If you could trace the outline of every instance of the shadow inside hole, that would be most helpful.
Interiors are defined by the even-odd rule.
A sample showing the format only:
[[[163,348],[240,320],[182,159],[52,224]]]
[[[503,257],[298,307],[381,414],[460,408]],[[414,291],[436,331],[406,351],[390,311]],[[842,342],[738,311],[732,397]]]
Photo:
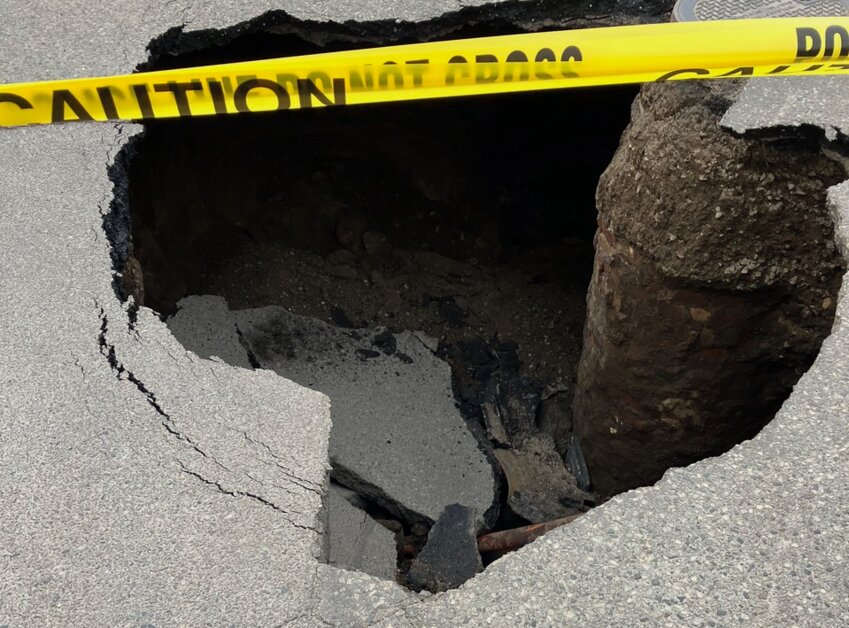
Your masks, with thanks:
[[[149,123],[131,170],[134,256],[145,264],[144,303],[163,313],[174,313],[177,300],[188,294],[222,293],[221,281],[233,260],[262,248],[295,248],[326,256],[344,248],[358,253],[362,247],[380,248],[380,236],[397,249],[431,251],[456,260],[486,264],[517,261],[530,248],[558,249],[568,239],[585,248],[558,268],[561,283],[588,279],[592,261],[586,254],[595,230],[594,194],[597,181],[615,150],[636,89],[623,87],[331,109]],[[225,293],[239,307],[275,302],[272,295],[255,295],[260,286],[245,285]],[[236,280],[260,283],[257,271]]]

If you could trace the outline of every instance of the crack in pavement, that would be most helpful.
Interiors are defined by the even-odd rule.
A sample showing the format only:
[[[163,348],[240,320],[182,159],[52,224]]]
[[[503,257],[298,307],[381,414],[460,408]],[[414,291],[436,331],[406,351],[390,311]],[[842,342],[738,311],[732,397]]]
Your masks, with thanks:
[[[272,502],[256,494],[247,491],[229,490],[225,488],[218,482],[204,477],[200,474],[188,468],[182,461],[178,460],[181,468],[181,471],[199,480],[204,484],[213,487],[219,492],[226,495],[236,497],[246,497],[257,501],[283,515],[285,520],[294,527],[318,533],[319,531],[313,527],[300,524],[294,521],[289,517],[289,513]]]
[[[112,370],[116,373],[119,380],[124,379],[130,382],[144,395],[148,403],[161,418],[161,424],[169,433],[187,444],[198,453],[216,464],[226,471],[230,470],[204,451],[186,435],[180,432],[175,426],[170,416],[159,403],[154,393],[118,360],[116,354],[114,345],[108,343],[106,338],[108,330],[108,318],[104,308],[98,304],[99,312],[99,317],[101,321],[100,332],[98,336],[98,344],[100,352],[107,360]]]
[[[228,473],[233,473],[225,465],[199,447],[191,438],[177,429],[171,417],[162,406],[153,392],[131,371],[127,369],[117,357],[114,344],[110,344],[107,338],[109,322],[105,309],[96,301],[94,301],[99,311],[100,329],[97,340],[100,353],[106,360],[119,381],[128,381],[134,385],[137,390],[143,394],[147,402],[160,417],[160,424],[168,433],[187,445],[193,450]],[[292,520],[290,513],[268,499],[248,491],[226,489],[221,483],[207,478],[199,473],[188,468],[183,461],[177,460],[183,472],[199,480],[205,485],[213,487],[222,494],[237,497],[247,497],[283,515],[286,522],[299,529],[320,533],[315,527],[302,524]],[[320,488],[308,485],[306,481],[293,479],[293,474],[278,463],[277,465],[289,480],[302,489],[321,495]],[[246,440],[264,445],[270,454],[276,458],[270,448],[261,441],[254,441],[245,433]],[[284,490],[290,491],[284,487],[277,487]]]
[[[247,431],[241,430],[247,442],[262,447],[274,460],[273,464],[283,476],[297,486],[320,496],[324,494],[319,484],[304,480],[298,477],[289,469],[279,462],[282,458],[275,453],[264,441],[251,438]]]

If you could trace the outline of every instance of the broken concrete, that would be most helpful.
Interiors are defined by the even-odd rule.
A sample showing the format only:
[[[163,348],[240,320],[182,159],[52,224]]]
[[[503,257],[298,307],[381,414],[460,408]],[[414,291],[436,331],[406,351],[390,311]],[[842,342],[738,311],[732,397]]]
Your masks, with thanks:
[[[276,307],[230,312],[221,297],[208,296],[183,299],[180,311],[167,321],[187,348],[201,355],[228,355],[235,365],[256,364],[331,397],[333,422],[330,446],[333,478],[409,522],[433,522],[448,503],[463,503],[481,512],[492,511],[496,493],[493,471],[454,404],[449,366],[434,356],[412,333],[394,334],[384,331],[339,329],[312,319],[296,316]]]
[[[351,500],[356,494],[332,483],[325,498],[326,518],[326,542],[327,562],[332,566],[351,569],[384,579],[395,580],[397,557],[395,535],[376,521],[364,511],[352,504]]]
[[[496,449],[494,453],[506,477],[508,492],[507,503],[515,513],[532,523],[541,523],[573,514],[585,509],[594,503],[594,498],[578,488],[576,479],[567,469],[550,436],[543,434],[527,435],[517,447],[509,449]]]
[[[477,548],[476,528],[477,514],[468,508],[456,503],[447,506],[430,532],[426,544],[411,566],[408,576],[408,583],[416,590],[424,589],[434,592],[446,591],[458,587],[482,570],[481,558]]]
[[[231,365],[246,368],[252,368],[247,352],[240,342],[234,318],[223,298],[214,296],[189,296],[179,301],[177,313],[168,319],[167,324],[175,338],[185,347],[203,358],[216,357]]]
[[[234,312],[241,335],[257,363],[307,387],[326,393],[332,400],[333,429],[331,433],[330,452],[334,479],[408,521],[434,522],[449,503],[460,503],[482,514],[492,510],[496,495],[493,471],[454,403],[449,365],[435,357],[413,334],[339,329],[313,319],[296,316],[277,306]]]

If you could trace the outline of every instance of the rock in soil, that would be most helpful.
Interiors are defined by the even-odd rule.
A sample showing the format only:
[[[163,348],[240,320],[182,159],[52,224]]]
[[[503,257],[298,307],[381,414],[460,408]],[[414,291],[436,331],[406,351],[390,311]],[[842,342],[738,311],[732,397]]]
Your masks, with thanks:
[[[393,334],[383,330],[341,329],[311,318],[293,315],[279,306],[234,312],[243,339],[256,363],[298,383],[326,394],[331,398],[332,428],[329,447],[334,479],[410,523],[432,523],[449,504],[462,504],[482,514],[489,512],[487,524],[495,515],[496,486],[493,469],[457,409],[452,391],[450,366],[432,354],[411,332]],[[483,518],[476,525],[484,526]]]
[[[431,530],[424,548],[413,562],[408,575],[408,582],[411,587],[417,590],[425,589],[435,593],[457,588],[482,570],[482,563],[477,544],[475,521],[477,517],[471,509],[457,504],[447,506]]]
[[[508,485],[507,503],[515,513],[532,523],[541,523],[574,514],[593,504],[595,498],[578,488],[576,480],[566,467],[556,450],[550,436],[542,434],[528,434],[520,446],[509,449],[496,449],[494,453],[504,472]]]
[[[395,537],[393,533],[381,525],[365,512],[351,503],[351,497],[356,498],[355,494],[335,484],[331,484],[325,499],[326,513],[326,530],[325,534],[327,561],[330,565],[362,572],[384,579],[394,580],[396,576],[397,553]]]

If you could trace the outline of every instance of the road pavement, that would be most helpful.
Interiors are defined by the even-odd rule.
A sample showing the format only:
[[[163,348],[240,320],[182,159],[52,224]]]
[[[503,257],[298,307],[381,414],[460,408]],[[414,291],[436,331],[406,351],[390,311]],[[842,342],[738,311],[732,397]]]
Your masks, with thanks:
[[[722,456],[668,473],[658,485],[627,493],[493,565],[458,590],[434,597],[412,595],[392,583],[320,564],[320,505],[325,486],[330,419],[328,398],[274,375],[201,359],[183,349],[156,315],[144,308],[135,316],[115,297],[109,247],[101,217],[125,192],[125,181],[110,181],[109,168],[121,147],[141,129],[133,124],[75,124],[0,131],[0,569],[0,626],[359,625],[406,626],[490,625],[840,625],[849,614],[849,568],[846,543],[849,526],[849,300],[841,294],[834,333],[775,420],[755,439]],[[177,0],[41,3],[7,0],[0,8],[0,81],[9,82],[128,72],[146,58],[146,44],[175,24],[191,30],[229,27],[275,7],[314,20],[422,19],[460,8],[455,0],[217,1],[198,3]],[[736,131],[807,124],[836,140],[846,124],[847,80],[838,78],[751,82],[725,117]],[[834,188],[830,201],[842,247],[849,251],[849,183]]]

